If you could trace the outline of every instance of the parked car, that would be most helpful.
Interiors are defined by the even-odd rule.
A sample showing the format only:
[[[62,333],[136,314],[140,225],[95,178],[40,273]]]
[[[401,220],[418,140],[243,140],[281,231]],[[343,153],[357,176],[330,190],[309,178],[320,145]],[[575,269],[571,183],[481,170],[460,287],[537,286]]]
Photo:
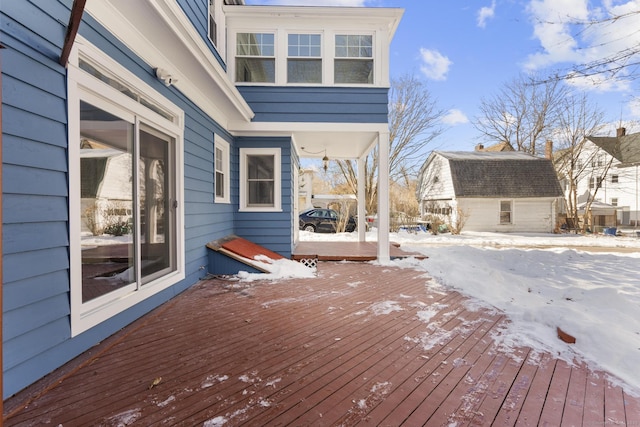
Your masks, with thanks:
[[[331,209],[313,208],[300,213],[299,218],[299,229],[314,232],[324,232],[335,233],[337,230],[337,226],[340,215],[336,211]],[[356,228],[356,221],[354,217],[350,216],[347,220],[345,226],[345,232],[353,232]]]

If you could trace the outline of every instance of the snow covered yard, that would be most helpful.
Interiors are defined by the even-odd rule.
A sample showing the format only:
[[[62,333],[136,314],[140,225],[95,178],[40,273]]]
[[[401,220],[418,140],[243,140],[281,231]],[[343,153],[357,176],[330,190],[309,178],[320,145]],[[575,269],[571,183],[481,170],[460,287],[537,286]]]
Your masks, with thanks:
[[[478,299],[487,307],[493,307],[507,314],[511,322],[495,339],[507,349],[523,345],[529,346],[538,351],[547,351],[567,361],[583,360],[596,367],[609,371],[640,392],[640,239],[631,233],[619,237],[599,235],[551,234],[533,234],[463,233],[458,235],[399,232],[391,234],[390,240],[401,244],[401,248],[427,255],[426,260],[411,259],[392,261],[396,265],[425,271],[441,284]],[[357,240],[357,233],[321,234],[301,232],[301,241]],[[576,338],[576,344],[569,345],[557,338],[557,327]],[[376,230],[368,232],[367,241],[377,240]]]

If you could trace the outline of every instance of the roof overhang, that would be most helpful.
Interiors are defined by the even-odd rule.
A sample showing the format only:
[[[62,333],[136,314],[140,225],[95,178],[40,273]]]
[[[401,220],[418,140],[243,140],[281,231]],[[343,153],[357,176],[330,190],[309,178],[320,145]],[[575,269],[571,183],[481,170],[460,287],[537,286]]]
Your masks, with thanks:
[[[234,85],[230,81],[225,71],[177,3],[171,0],[101,0],[88,2],[85,10],[97,21],[142,59],[153,68],[162,68],[168,70],[177,81],[172,84],[225,128],[232,121],[250,121],[254,113]]]
[[[357,159],[365,156],[376,146],[380,133],[388,133],[388,123],[379,124],[349,123],[319,123],[263,122],[248,123],[238,122],[232,124],[230,131],[234,136],[279,137],[291,137],[294,145],[300,157],[309,158],[323,158],[325,155],[331,159]]]
[[[334,7],[312,6],[241,6],[227,5],[224,10],[227,19],[232,19],[237,16],[246,19],[254,18],[259,20],[270,19],[286,20],[291,19],[298,21],[305,19],[311,19],[335,24],[341,22],[353,26],[353,22],[358,22],[357,29],[372,27],[383,28],[387,34],[388,40],[392,39],[399,25],[405,9],[399,8],[365,7]]]

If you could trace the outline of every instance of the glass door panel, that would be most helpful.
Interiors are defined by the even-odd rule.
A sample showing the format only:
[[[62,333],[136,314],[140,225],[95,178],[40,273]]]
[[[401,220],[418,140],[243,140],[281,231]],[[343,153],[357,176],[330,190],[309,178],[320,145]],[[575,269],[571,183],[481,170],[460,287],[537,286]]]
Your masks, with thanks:
[[[175,238],[175,219],[173,202],[175,193],[172,183],[173,171],[171,167],[170,153],[174,142],[173,138],[154,130],[142,127],[139,136],[140,145],[139,178],[140,222],[142,283],[144,284],[175,269],[175,254],[172,249]]]
[[[80,143],[82,242],[82,300],[85,302],[122,288],[136,282],[133,220],[134,216],[133,206],[133,158],[134,128],[132,124],[86,102],[81,102]]]

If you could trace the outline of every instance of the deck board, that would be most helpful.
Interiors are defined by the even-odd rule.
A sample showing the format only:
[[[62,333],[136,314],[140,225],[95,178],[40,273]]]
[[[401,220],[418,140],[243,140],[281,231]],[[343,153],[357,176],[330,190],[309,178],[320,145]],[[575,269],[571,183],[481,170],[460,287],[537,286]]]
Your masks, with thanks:
[[[365,263],[319,262],[317,278],[248,282],[219,278],[202,281],[29,388],[5,401],[5,426],[43,424],[71,426],[98,425],[123,425],[135,421],[135,425],[374,425],[379,426],[448,425],[574,425],[582,417],[584,425],[639,422],[640,400],[630,391],[609,383],[606,374],[579,364],[571,366],[547,354],[524,348],[505,352],[491,339],[506,323],[505,315],[493,310],[479,309],[467,297],[434,284],[423,272]]]

